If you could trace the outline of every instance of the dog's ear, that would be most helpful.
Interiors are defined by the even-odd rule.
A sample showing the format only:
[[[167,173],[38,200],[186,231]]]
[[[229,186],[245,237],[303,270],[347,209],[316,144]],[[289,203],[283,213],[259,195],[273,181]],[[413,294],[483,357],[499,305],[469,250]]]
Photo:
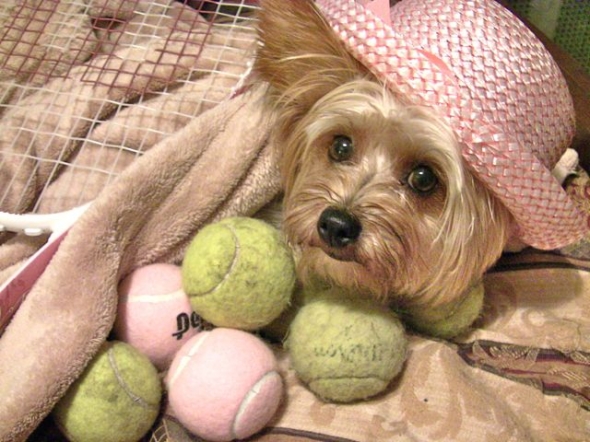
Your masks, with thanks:
[[[364,70],[359,63],[348,53],[336,34],[322,16],[312,0],[262,0],[258,20],[258,31],[261,44],[255,63],[255,70],[261,79],[269,83],[276,98],[286,105],[300,107],[299,111],[305,111],[318,99],[334,88],[359,76]]]

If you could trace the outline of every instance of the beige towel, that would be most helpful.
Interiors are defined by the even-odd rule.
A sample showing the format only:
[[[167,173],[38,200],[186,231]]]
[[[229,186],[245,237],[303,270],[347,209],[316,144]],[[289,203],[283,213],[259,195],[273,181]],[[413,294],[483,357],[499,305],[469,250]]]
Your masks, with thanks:
[[[28,435],[50,410],[68,386],[80,373],[110,332],[115,317],[118,279],[137,266],[155,262],[179,262],[188,242],[202,225],[224,216],[253,214],[275,197],[280,185],[267,141],[269,121],[261,112],[260,94],[247,93],[216,107],[160,143],[126,170],[116,182],[103,191],[66,237],[53,259],[10,323],[0,341],[0,440],[17,440]]]

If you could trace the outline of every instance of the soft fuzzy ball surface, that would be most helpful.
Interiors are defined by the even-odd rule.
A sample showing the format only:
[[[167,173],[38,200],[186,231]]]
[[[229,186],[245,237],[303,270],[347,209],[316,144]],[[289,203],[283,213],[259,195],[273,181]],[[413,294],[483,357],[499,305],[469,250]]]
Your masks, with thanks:
[[[128,344],[120,342],[106,342],[82,374],[70,388],[54,409],[53,416],[59,428],[73,442],[135,442],[147,433],[153,424],[159,411],[162,392],[161,383],[156,369],[145,356]]]
[[[428,310],[422,309],[419,311],[411,312],[405,320],[416,330],[427,335],[445,339],[450,339],[455,337],[468,330],[475,320],[480,316],[484,303],[484,293],[485,291],[483,282],[479,282],[469,290],[467,294],[457,303],[449,305],[445,305],[436,309]]]
[[[265,343],[251,334],[240,330],[218,328],[211,331],[202,332],[188,341],[175,357],[165,380],[167,388],[170,405],[176,418],[192,433],[209,441],[227,441],[246,438],[262,429],[274,415],[280,403],[283,392],[282,380],[278,372],[274,355]]]
[[[193,313],[189,299],[182,289],[181,267],[170,264],[158,263],[137,269],[122,280],[119,286],[119,299],[117,316],[113,330],[116,338],[132,345],[146,355],[159,370],[164,370],[168,368],[175,354],[188,339],[196,334],[198,330],[198,318]]]
[[[295,283],[295,272],[292,254],[278,230],[266,223],[250,218],[237,217],[225,219],[217,223],[206,226],[195,237],[188,248],[182,266],[183,288],[190,297],[193,309],[206,320],[217,326],[252,330],[257,329],[269,323],[283,311],[289,302]]]
[[[406,338],[403,326],[394,313],[370,300],[352,297],[345,297],[334,288],[317,295],[316,299],[308,303],[298,312],[291,326],[286,344],[291,358],[292,365],[300,379],[318,396],[331,402],[350,402],[365,399],[384,391],[401,370],[406,357]]]

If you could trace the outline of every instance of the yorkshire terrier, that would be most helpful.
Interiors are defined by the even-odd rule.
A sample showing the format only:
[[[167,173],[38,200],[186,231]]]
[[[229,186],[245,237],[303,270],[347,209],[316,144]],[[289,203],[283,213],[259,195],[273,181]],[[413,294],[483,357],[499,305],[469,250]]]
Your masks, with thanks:
[[[254,69],[257,75],[269,85],[268,99],[277,118],[274,142],[279,152],[281,172],[284,180],[283,227],[288,240],[299,253],[298,270],[302,281],[317,277],[348,289],[411,309],[449,305],[459,300],[498,259],[504,250],[515,242],[517,227],[512,213],[464,163],[459,139],[446,120],[428,107],[407,102],[391,91],[348,50],[311,0],[262,0],[259,18],[260,46]]]

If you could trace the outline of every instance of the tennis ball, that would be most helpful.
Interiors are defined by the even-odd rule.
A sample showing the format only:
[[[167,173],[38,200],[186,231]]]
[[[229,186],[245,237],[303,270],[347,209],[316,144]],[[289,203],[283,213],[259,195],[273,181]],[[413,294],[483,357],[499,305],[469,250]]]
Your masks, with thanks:
[[[303,306],[292,322],[286,342],[292,366],[300,379],[319,397],[328,401],[345,403],[365,399],[384,391],[393,379],[400,373],[405,360],[407,343],[404,328],[395,314],[387,308],[378,305],[372,300],[344,295],[339,289],[334,288],[317,294],[315,299]]]
[[[217,328],[210,331],[204,331],[190,339],[181,349],[174,359],[165,380],[172,412],[182,425],[195,435],[210,441],[227,441],[246,438],[261,430],[274,415],[280,403],[283,392],[282,380],[277,370],[277,364],[273,353],[263,341],[249,333],[233,329]]]
[[[115,337],[119,340],[129,343],[146,355],[159,370],[165,370],[170,364],[172,359],[183,343],[196,334],[200,326],[199,318],[193,311],[188,297],[182,289],[181,267],[170,264],[159,263],[142,267],[134,271],[124,278],[119,285],[119,299],[117,315],[113,330]]]
[[[238,328],[245,330],[255,330],[269,323],[278,316],[288,304],[295,284],[295,268],[292,254],[278,230],[263,221],[242,217],[233,217],[204,227],[195,237],[188,248],[182,266],[183,288],[190,298],[193,309],[205,320],[217,326]]]
[[[420,332],[432,336],[444,339],[451,339],[466,331],[479,316],[483,308],[484,298],[484,287],[483,282],[480,282],[467,291],[469,292],[457,302],[449,304],[433,309],[422,309],[409,313],[408,317],[404,319],[411,327]]]
[[[53,410],[53,416],[57,425],[71,442],[135,442],[149,431],[159,412],[162,390],[157,371],[146,357],[130,345],[120,342],[113,341],[105,343],[83,373],[69,389]]]

